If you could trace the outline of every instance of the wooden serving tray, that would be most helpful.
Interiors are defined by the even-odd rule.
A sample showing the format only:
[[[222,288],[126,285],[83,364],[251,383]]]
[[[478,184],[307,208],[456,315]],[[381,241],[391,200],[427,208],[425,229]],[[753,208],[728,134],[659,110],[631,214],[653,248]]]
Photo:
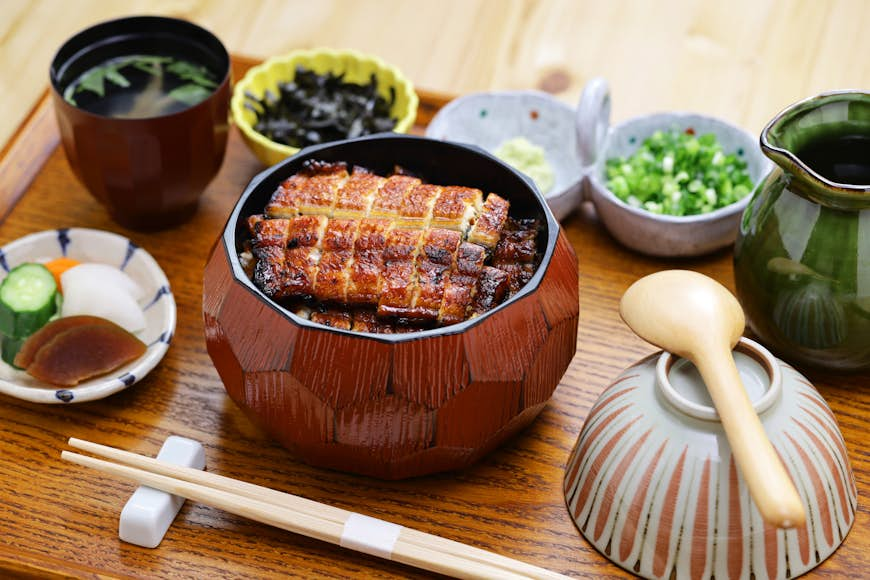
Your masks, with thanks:
[[[0,245],[39,230],[78,226],[120,232],[151,252],[169,277],[178,305],[178,331],[164,361],[140,383],[103,401],[69,406],[42,406],[0,396],[0,531],[0,575],[102,577],[106,576],[191,577],[347,576],[418,577],[419,571],[262,525],[188,501],[158,549],[149,550],[121,542],[117,536],[119,512],[135,485],[112,480],[59,459],[70,435],[154,456],[167,435],[176,434],[204,442],[209,470],[454,539],[576,577],[629,576],[605,559],[580,537],[565,509],[562,491],[563,468],[588,411],[600,392],[625,367],[653,351],[620,321],[617,311],[618,298],[636,278],[674,266],[703,272],[733,288],[731,252],[690,260],[658,260],[641,257],[617,245],[587,208],[568,218],[563,225],[579,256],[581,311],[577,354],[548,406],[532,426],[470,470],[393,483],[314,468],[301,463],[246,418],[226,394],[205,350],[201,307],[203,266],[235,200],[261,167],[233,128],[223,168],[206,192],[192,222],[167,232],[147,234],[120,229],[74,178],[61,148],[50,102],[46,94],[0,156]],[[870,462],[865,435],[870,428],[870,377],[807,371],[807,377],[817,385],[837,415],[849,450],[861,497],[870,491]],[[860,575],[870,568],[870,513],[862,497],[854,527],[841,549],[814,573],[820,576]],[[448,99],[422,91],[417,132]],[[255,61],[234,57],[234,75],[239,76]]]

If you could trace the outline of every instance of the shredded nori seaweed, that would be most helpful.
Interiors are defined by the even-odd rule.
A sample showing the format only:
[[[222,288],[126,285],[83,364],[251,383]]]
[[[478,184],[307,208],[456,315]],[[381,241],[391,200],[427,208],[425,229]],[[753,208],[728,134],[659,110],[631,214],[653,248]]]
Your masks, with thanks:
[[[268,89],[261,100],[247,91],[245,106],[256,114],[257,119],[253,126],[255,130],[275,142],[299,148],[322,143],[390,131],[395,127],[397,120],[390,117],[390,111],[395,101],[395,89],[391,86],[389,101],[378,94],[375,74],[371,75],[369,83],[364,85],[344,82],[344,73],[339,75],[328,73],[321,75],[301,67],[297,67],[294,80],[278,85],[278,95]]]

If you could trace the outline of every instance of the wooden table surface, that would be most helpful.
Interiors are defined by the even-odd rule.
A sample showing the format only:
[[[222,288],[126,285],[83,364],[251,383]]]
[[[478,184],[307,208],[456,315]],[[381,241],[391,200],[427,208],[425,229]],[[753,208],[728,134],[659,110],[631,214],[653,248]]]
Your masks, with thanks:
[[[870,34],[870,3],[866,0],[732,0],[724,3],[699,0],[410,0],[294,0],[28,0],[2,0],[0,26],[0,145],[9,138],[45,87],[50,60],[65,38],[98,21],[134,14],[166,14],[194,20],[217,34],[232,53],[264,58],[302,47],[327,46],[353,48],[374,53],[399,67],[418,86],[455,95],[480,90],[546,88],[573,105],[588,78],[605,75],[613,88],[613,116],[615,120],[659,110],[690,110],[720,116],[756,134],[775,113],[796,100],[833,88],[870,88]]]
[[[401,67],[418,86],[454,94],[489,88],[547,88],[573,103],[587,78],[604,74],[612,84],[615,120],[661,109],[695,110],[724,117],[754,132],[788,103],[826,89],[870,86],[869,36],[870,2],[531,2],[197,2],[5,1],[0,29],[0,143],[7,142],[0,165],[0,244],[40,229],[70,226],[94,227],[124,233],[152,253],[167,273],[179,304],[178,334],[160,367],[135,387],[104,401],[77,406],[44,407],[4,397],[0,401],[0,522],[0,570],[22,575],[190,577],[354,576],[408,577],[416,571],[246,521],[202,505],[187,503],[160,548],[148,551],[117,539],[117,515],[133,487],[59,461],[66,437],[77,436],[153,455],[169,433],[204,441],[210,470],[354,510],[512,556],[577,577],[626,576],[581,539],[567,516],[561,494],[562,469],[591,404],[622,368],[654,350],[624,327],[617,314],[618,297],[639,276],[674,266],[705,272],[733,288],[730,250],[694,260],[672,261],[644,258],[619,247],[586,207],[563,222],[581,262],[581,313],[577,355],[548,407],[529,429],[476,466],[463,472],[390,483],[304,466],[252,424],[227,397],[205,352],[201,316],[201,268],[234,200],[259,166],[233,130],[226,161],[192,223],[166,233],[144,234],[119,229],[74,179],[57,142],[50,106],[35,110],[22,133],[18,129],[44,92],[49,58],[65,37],[92,22],[133,12],[164,13],[191,18],[216,31],[232,51],[264,56],[310,45],[348,46],[374,52]],[[807,371],[839,417],[859,488],[859,513],[844,547],[812,574],[819,577],[859,576],[870,569],[870,514],[865,504],[870,478],[866,433],[870,425],[870,377]],[[29,170],[45,166],[30,183]]]

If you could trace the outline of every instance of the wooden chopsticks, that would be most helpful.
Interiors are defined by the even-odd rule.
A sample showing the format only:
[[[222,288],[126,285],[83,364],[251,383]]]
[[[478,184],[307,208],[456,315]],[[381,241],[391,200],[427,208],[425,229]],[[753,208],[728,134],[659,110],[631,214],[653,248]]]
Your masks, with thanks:
[[[430,534],[361,516],[352,512],[293,495],[208,472],[170,464],[122,450],[70,437],[68,442],[71,447],[112,460],[108,461],[68,451],[62,451],[61,458],[74,463],[195,501],[253,520],[324,541],[376,555],[433,572],[463,578],[567,578],[560,574],[510,558]],[[356,540],[373,543],[373,546],[358,547]]]

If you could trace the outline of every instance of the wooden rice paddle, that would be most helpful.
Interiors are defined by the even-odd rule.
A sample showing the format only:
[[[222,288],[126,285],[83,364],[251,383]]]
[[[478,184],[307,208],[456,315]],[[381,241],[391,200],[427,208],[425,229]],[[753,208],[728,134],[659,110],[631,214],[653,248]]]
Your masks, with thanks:
[[[745,329],[744,314],[736,298],[722,285],[708,277],[692,271],[668,270],[649,275],[635,282],[621,298],[620,313],[624,321],[642,338],[676,355],[691,361],[700,371],[722,423],[736,463],[746,482],[751,496],[764,519],[780,529],[801,526],[805,520],[805,512],[797,491],[767,436],[743,386],[731,353]]]

